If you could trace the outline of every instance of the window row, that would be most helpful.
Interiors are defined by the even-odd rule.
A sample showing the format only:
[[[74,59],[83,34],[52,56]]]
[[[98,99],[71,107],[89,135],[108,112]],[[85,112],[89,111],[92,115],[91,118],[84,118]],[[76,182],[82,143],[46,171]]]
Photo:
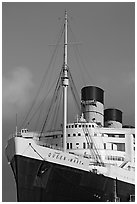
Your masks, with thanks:
[[[80,136],[84,134],[79,133],[75,134],[77,133],[73,133],[72,136],[69,132],[68,135],[68,137],[73,136]],[[84,133],[85,136],[90,136],[90,133]],[[96,132],[95,134],[94,132],[94,136],[97,136]]]
[[[111,160],[124,161],[124,157],[116,156],[106,156],[105,159],[110,160]]]
[[[81,136],[81,133],[76,133],[78,134],[74,133],[73,132],[72,136],[78,136],[76,135]],[[69,137],[72,135],[68,134],[68,138]]]
[[[73,125],[67,125],[66,128],[86,128],[84,127],[89,128],[93,127],[94,129],[95,125],[94,124],[90,125],[92,124],[87,125],[86,123],[86,125],[84,124],[80,125],[77,124]]]
[[[93,147],[93,143],[89,143],[83,142],[83,147],[81,148],[85,149],[88,148],[92,149]],[[67,149],[72,149],[72,143],[67,143]],[[79,143],[75,143],[75,147],[73,142],[73,148],[78,148],[79,147]]]
[[[108,137],[112,137],[125,138],[125,134],[108,134]]]
[[[67,143],[67,149],[77,148],[90,149],[96,149],[97,147],[93,144],[95,143],[90,143],[84,142],[81,144],[77,142],[78,143]],[[111,146],[107,147],[107,145],[105,142],[104,145],[101,147],[105,150],[108,150],[106,149],[111,150],[115,150],[114,146],[112,143]],[[109,155],[108,158],[110,158]],[[80,144],[80,148],[79,146]]]

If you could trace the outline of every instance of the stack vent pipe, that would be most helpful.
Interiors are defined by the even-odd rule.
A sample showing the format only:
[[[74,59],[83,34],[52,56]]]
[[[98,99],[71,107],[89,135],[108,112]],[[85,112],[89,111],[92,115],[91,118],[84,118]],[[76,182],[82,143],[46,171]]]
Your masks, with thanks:
[[[109,108],[111,109],[105,109],[104,112],[104,121],[105,127],[116,128],[122,128],[122,111],[119,110],[114,108]]]
[[[83,113],[84,117],[87,122],[95,122],[101,125],[102,126],[104,126],[104,90],[101,89],[101,88],[94,86],[86,86],[81,89],[81,112]]]

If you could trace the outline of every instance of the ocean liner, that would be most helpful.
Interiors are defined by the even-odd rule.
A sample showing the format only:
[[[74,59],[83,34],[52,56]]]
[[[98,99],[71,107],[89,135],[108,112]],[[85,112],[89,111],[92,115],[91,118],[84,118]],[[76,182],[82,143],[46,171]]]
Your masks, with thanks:
[[[122,126],[122,112],[119,110],[114,108],[104,109],[104,90],[95,86],[86,86],[81,89],[80,113],[74,122],[67,122],[67,90],[69,85],[73,82],[68,63],[68,18],[66,10],[65,13],[63,28],[64,39],[63,48],[64,52],[63,57],[63,64],[53,97],[55,102],[58,95],[58,91],[61,86],[63,94],[63,115],[63,120],[59,130],[52,129],[45,131],[45,128],[47,117],[40,132],[29,132],[28,128],[16,129],[15,133],[9,139],[5,150],[8,161],[13,171],[16,183],[17,193],[17,201],[37,201],[42,202],[47,201],[57,202],[61,201],[74,202],[116,202],[135,201],[135,128],[128,126]],[[48,114],[52,108],[50,107],[46,114]]]

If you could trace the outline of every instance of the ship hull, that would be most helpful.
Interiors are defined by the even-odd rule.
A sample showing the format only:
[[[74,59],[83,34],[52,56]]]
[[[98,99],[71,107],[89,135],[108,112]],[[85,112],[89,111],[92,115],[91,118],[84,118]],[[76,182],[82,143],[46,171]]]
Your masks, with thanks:
[[[114,179],[105,176],[101,174],[99,175],[95,173],[91,172],[86,172],[82,170],[66,166],[53,163],[47,161],[43,161],[19,155],[14,155],[11,162],[11,166],[14,173],[15,178],[17,187],[17,201],[28,202],[72,202],[70,201],[77,202],[99,202],[114,201]],[[117,180],[116,183],[117,196],[119,197],[121,201],[125,202],[130,200],[130,195],[135,195],[135,187],[134,185]]]

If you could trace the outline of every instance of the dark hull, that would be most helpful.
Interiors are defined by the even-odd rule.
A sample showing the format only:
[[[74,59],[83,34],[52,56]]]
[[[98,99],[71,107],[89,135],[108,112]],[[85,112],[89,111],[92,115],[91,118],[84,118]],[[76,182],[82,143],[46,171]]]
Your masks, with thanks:
[[[114,180],[110,178],[106,177],[102,175],[98,175],[95,173],[87,172],[80,170],[60,165],[47,162],[48,161],[42,161],[21,156],[15,156],[12,161],[11,164],[14,174],[16,182],[17,188],[17,200],[22,202],[27,201],[27,202],[31,201],[35,202],[36,201],[43,202],[47,201],[48,202],[61,202],[65,201],[72,202],[70,201],[76,202],[74,201],[81,202],[89,202],[87,201],[93,202],[114,201]],[[127,183],[123,182],[117,180],[117,196],[120,197],[120,201],[129,201],[131,195],[135,195],[135,186]]]

